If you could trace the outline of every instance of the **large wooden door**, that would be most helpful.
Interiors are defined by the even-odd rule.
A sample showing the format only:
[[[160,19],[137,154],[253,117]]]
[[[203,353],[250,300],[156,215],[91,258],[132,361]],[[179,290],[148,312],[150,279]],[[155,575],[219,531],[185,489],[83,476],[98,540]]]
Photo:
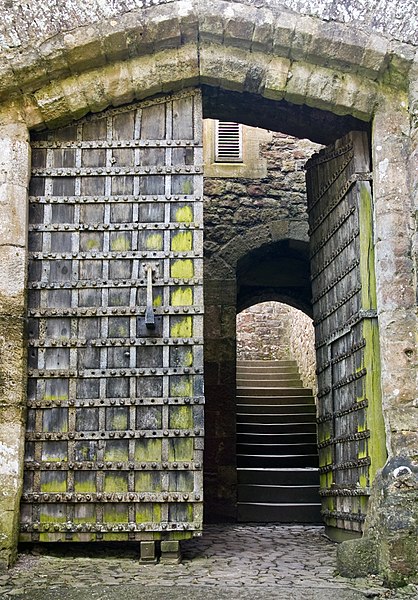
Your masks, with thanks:
[[[318,380],[318,431],[322,511],[329,533],[337,538],[361,533],[366,513],[370,486],[376,470],[382,466],[386,457],[383,420],[381,407],[379,347],[376,305],[373,235],[373,212],[368,137],[364,132],[353,132],[311,158],[307,165],[307,184],[310,231],[311,269]]]
[[[200,91],[194,90],[96,114],[62,129],[32,135],[33,166],[30,195],[28,314],[28,408],[24,488],[21,511],[21,541],[63,541],[184,539],[199,534],[202,524],[203,397],[202,192],[202,123]]]

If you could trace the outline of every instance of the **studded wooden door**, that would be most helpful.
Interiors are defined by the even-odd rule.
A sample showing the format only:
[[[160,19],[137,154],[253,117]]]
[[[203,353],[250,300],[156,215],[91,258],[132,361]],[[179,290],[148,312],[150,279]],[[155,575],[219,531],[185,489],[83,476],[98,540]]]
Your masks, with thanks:
[[[201,92],[193,90],[104,112],[61,129],[32,135],[33,165],[30,196],[28,312],[28,408],[24,488],[21,511],[21,540],[50,541],[134,540],[183,539],[199,534],[202,524],[203,395],[202,192]]]
[[[367,135],[362,132],[353,132],[313,157],[307,164],[307,183],[310,232],[311,268],[314,320],[316,340],[318,387],[318,434],[320,461],[320,474],[323,515],[330,533],[336,537],[360,534],[366,514],[370,485],[376,471],[383,465],[385,458],[385,445],[380,393],[379,347],[376,308],[373,236],[372,226],[373,220],[369,150]]]

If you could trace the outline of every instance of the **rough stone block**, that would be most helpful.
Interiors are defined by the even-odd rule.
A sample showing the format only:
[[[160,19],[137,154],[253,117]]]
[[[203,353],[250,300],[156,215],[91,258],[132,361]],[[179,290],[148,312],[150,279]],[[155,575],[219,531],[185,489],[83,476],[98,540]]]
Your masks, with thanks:
[[[162,540],[161,543],[161,553],[160,562],[165,563],[172,564],[176,564],[180,563],[181,559],[181,555],[180,542],[176,540]]]
[[[19,88],[23,91],[32,91],[48,81],[48,73],[46,70],[46,66],[40,59],[37,49],[33,48],[26,48],[20,52],[15,53],[13,57],[13,69]]]
[[[2,64],[0,67],[0,97],[4,97],[6,99],[12,89],[13,91],[17,86],[16,78],[14,73],[8,64]]]
[[[0,183],[16,184],[22,186],[28,185],[29,179],[30,167],[29,162],[30,158],[29,139],[29,134],[26,125],[22,123],[11,123],[0,127]]]
[[[295,60],[309,60],[312,51],[311,49],[313,40],[318,37],[319,21],[308,16],[298,15],[291,43],[290,57]]]
[[[211,279],[207,278],[205,281],[205,287],[204,291],[205,297],[205,304],[209,305],[224,304],[228,304],[235,307],[236,299],[236,288],[237,284],[235,279],[227,280],[229,279]]]
[[[35,129],[44,128],[44,123],[42,114],[36,102],[34,97],[31,95],[27,95],[22,99],[21,108],[21,113],[28,129]],[[1,116],[0,119],[1,122]]]
[[[273,23],[273,52],[279,56],[286,57],[290,56],[290,51],[295,30],[298,22],[299,16],[293,13],[282,10],[279,17],[277,17]]]
[[[357,29],[354,32],[347,24],[339,23],[335,21],[327,22],[318,22],[317,35],[310,38],[308,47],[306,49],[306,57],[319,64],[324,63],[328,65],[341,68],[344,72],[351,71],[356,71],[358,63],[360,64],[363,56],[364,48],[368,38],[367,34],[362,32]]]
[[[0,573],[5,572],[15,561],[17,557],[17,527],[15,510],[15,506],[8,504],[3,505],[3,502],[0,501]]]
[[[135,95],[137,99],[142,99],[149,95],[156,94],[162,91],[162,85],[158,73],[158,66],[153,56],[139,57],[129,62],[127,65],[130,72]]]
[[[0,263],[2,266],[2,273],[0,279],[0,305],[7,305],[9,310],[13,310],[12,314],[16,314],[16,310],[20,315],[24,304],[24,299],[26,280],[26,264],[27,254],[26,249],[16,246],[4,245],[0,247]],[[14,304],[15,308],[11,309]]]
[[[289,233],[289,222],[284,220],[282,221],[275,221],[271,222],[269,226],[271,234],[272,240],[273,242],[287,238]]]
[[[337,568],[338,572],[341,576],[350,578],[365,577],[369,575],[378,573],[378,551],[376,541],[366,537],[354,540],[348,540],[343,542],[337,546]]]
[[[104,94],[106,95],[110,105],[117,106],[132,102],[135,96],[131,76],[128,68],[124,62],[119,62],[106,68],[103,73],[102,77]]]
[[[306,105],[321,109],[328,110],[335,105],[340,83],[340,78],[337,73],[332,72],[328,69],[317,67],[313,71],[308,81],[306,92]]]
[[[359,72],[371,77],[375,77],[387,67],[388,58],[389,40],[382,36],[372,33],[368,35],[367,43],[365,44],[362,59],[359,65]]]
[[[144,10],[143,17],[145,25],[138,40],[137,49],[142,54],[144,50],[148,51],[150,45],[156,52],[165,48],[175,48],[181,45],[181,33],[179,20],[177,11],[173,11],[173,7],[169,5],[161,5],[151,10]]]
[[[142,35],[144,26],[143,20],[140,14],[132,12],[128,14],[122,14],[111,18],[102,23],[98,24],[99,29],[104,52],[108,61],[115,61],[127,59],[130,54],[134,54],[131,47],[135,45],[135,39]]]
[[[63,91],[67,105],[71,114],[72,118],[77,119],[81,118],[90,110],[85,96],[82,89],[82,85],[77,75],[60,80],[60,85]]]
[[[285,99],[289,102],[297,104],[301,104],[305,103],[307,91],[308,82],[315,68],[313,65],[302,63],[292,63],[291,67],[288,74],[288,79],[285,92]]]
[[[99,112],[108,107],[108,99],[105,94],[102,76],[102,72],[87,72],[79,75],[78,80],[80,87],[80,94],[85,97],[88,110],[92,112]]]
[[[26,382],[25,378],[26,370],[26,346],[24,336],[24,322],[23,318],[13,317],[5,317],[0,314],[0,355],[1,359],[0,366],[0,406],[24,406],[26,399]],[[3,301],[2,311],[5,308]]]
[[[163,91],[170,92],[176,89],[181,89],[185,87],[196,85],[199,83],[199,58],[195,46],[190,44],[174,50],[165,51],[155,55],[158,66],[158,74]]]
[[[250,49],[255,25],[256,12],[250,5],[241,5],[236,3],[232,5],[229,4],[223,15],[224,19],[224,40],[226,40],[228,44],[242,48]]]
[[[65,51],[64,39],[62,34],[58,34],[42,41],[38,48],[39,54],[45,65],[46,71],[49,73],[50,77],[58,78],[70,75],[70,67],[68,63]]]
[[[274,100],[281,100],[284,95],[289,73],[291,63],[288,59],[282,58],[274,57],[269,63],[266,69],[264,91],[263,95],[267,98]]]
[[[266,10],[262,12],[258,11],[255,13],[254,26],[251,45],[251,49],[255,51],[260,51],[271,52],[273,45],[273,23],[274,19],[273,14]]]
[[[70,111],[62,88],[59,84],[53,83],[50,86],[44,87],[34,94],[37,103],[45,123],[48,123],[52,127],[61,125],[68,121],[68,114]]]
[[[226,49],[221,46],[209,45],[205,43],[201,46],[200,55],[200,79],[202,83],[208,83],[212,85],[220,85],[227,89],[242,92],[244,88],[246,77],[251,67],[252,56],[244,50],[238,48],[234,48],[230,50]]]
[[[27,238],[27,216],[28,208],[27,191],[26,187],[21,186],[14,184],[0,183],[0,241],[5,240],[17,246],[25,247]]]
[[[309,228],[308,223],[304,220],[291,220],[289,226],[289,237],[294,240],[298,240],[308,242],[309,238]]]
[[[0,476],[1,484],[0,507],[0,568],[6,568],[12,564],[16,557],[17,551],[17,544],[19,509],[22,479],[24,437],[23,414],[23,409],[13,409],[0,407]]]
[[[156,563],[157,561],[155,543],[154,541],[140,541],[140,561],[147,563]]]
[[[92,24],[85,27],[80,27],[64,34],[64,43],[66,50],[66,58],[71,68],[72,72],[81,72],[86,69],[92,69],[105,64],[106,60],[100,40],[100,31]]]

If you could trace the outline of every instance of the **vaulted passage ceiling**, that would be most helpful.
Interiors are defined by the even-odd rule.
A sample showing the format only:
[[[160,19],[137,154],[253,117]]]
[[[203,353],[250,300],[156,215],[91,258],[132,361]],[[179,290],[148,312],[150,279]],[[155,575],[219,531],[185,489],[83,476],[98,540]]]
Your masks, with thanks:
[[[314,142],[327,145],[351,131],[369,131],[370,124],[355,118],[349,115],[339,116],[328,111],[310,107],[306,105],[296,105],[283,100],[270,100],[259,95],[246,92],[242,93],[221,89],[217,87],[203,86],[203,113],[206,118],[235,121],[248,125],[281,132],[303,139],[307,138]]]
[[[308,243],[288,239],[280,242],[263,246],[248,254],[240,260],[237,266],[237,308],[238,312],[261,301],[274,300],[283,302],[295,307],[312,317],[310,272],[309,266]]]

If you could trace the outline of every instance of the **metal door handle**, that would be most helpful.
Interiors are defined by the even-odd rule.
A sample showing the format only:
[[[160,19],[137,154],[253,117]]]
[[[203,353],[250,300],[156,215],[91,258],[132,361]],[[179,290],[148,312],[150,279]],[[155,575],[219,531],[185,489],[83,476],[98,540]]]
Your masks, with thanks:
[[[146,328],[151,330],[155,329],[155,319],[153,307],[152,279],[153,273],[153,268],[150,264],[146,267],[147,275],[147,298],[146,305],[145,322]]]

